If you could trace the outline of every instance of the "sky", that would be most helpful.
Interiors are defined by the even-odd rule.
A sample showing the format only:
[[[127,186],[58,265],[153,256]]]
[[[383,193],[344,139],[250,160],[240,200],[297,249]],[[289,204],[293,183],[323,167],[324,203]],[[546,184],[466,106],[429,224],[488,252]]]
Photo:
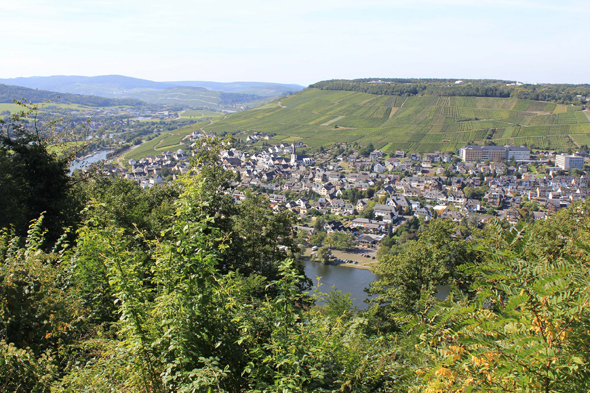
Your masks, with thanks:
[[[500,79],[545,83],[590,83],[589,19],[590,1],[583,0],[222,0],[3,0],[0,4],[0,35],[6,38],[0,43],[0,78],[59,75],[80,75],[89,76],[117,74],[159,81],[201,80],[226,82],[235,81],[260,81],[308,85],[320,80],[389,77]]]

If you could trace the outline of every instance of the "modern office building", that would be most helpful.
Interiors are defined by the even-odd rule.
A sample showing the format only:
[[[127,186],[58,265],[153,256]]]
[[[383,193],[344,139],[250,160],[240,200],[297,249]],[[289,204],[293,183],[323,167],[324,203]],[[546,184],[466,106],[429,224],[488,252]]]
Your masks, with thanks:
[[[462,160],[466,162],[483,161],[501,161],[510,160],[513,158],[517,161],[522,161],[530,159],[530,151],[527,147],[519,146],[521,147],[505,145],[507,146],[492,146],[470,145],[460,148],[460,156]]]
[[[584,170],[584,157],[580,157],[571,155],[557,155],[555,161],[557,166],[562,169],[565,170],[575,169],[579,169]]]

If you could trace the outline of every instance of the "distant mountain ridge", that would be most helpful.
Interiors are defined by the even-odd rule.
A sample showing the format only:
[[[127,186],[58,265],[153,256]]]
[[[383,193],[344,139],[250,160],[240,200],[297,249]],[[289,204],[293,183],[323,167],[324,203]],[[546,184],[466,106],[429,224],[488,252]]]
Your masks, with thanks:
[[[58,76],[36,77],[24,77],[4,79],[0,79],[0,83],[25,87],[35,89],[43,89],[65,93],[95,95],[106,97],[114,97],[123,94],[127,95],[144,91],[155,91],[178,87],[199,87],[226,93],[234,93],[254,95],[261,97],[271,97],[283,95],[287,93],[303,90],[304,86],[293,84],[285,84],[262,82],[231,82],[187,81],[158,82],[142,79],[118,75],[90,76]]]
[[[64,93],[40,89],[34,89],[18,86],[0,84],[0,103],[12,103],[13,99],[20,100],[26,100],[35,103],[41,103],[50,100],[54,103],[62,103],[83,105],[95,107],[130,106],[144,105],[144,103],[135,99],[123,99],[109,98],[92,95],[87,95]]]

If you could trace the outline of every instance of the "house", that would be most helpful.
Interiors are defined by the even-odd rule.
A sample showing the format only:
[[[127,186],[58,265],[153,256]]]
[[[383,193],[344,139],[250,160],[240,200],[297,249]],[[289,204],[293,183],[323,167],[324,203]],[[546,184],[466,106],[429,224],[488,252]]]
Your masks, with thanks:
[[[369,200],[368,198],[358,199],[356,206],[356,210],[359,212],[363,211],[365,209],[369,202]]]
[[[354,210],[355,210],[354,206],[351,204],[347,204],[342,208],[342,212],[347,215],[351,215],[354,214]]]
[[[428,208],[422,207],[420,207],[422,208],[417,208],[414,212],[414,216],[423,218],[427,221],[432,218],[432,216]]]
[[[383,235],[379,236],[380,235],[365,234],[361,234],[358,239],[358,243],[368,245],[376,244],[380,243],[383,238]]]
[[[385,167],[380,163],[378,162],[376,163],[375,163],[373,167],[373,171],[377,173],[381,173],[385,171]]]
[[[371,151],[369,158],[372,160],[378,159],[382,157],[384,154],[384,152],[383,151],[375,150],[372,153]]]
[[[380,204],[376,204],[373,208],[373,210],[375,217],[380,217],[384,218],[384,222],[386,217],[389,223],[397,219],[397,212],[395,207],[393,206],[386,205]]]

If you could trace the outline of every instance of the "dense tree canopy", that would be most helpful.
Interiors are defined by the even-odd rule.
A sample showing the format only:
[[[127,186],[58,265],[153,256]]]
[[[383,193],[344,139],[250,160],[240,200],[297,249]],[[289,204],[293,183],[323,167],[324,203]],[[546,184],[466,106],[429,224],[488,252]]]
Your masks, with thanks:
[[[45,126],[27,120],[27,116],[33,115],[36,111],[35,107],[29,108],[24,104],[24,112],[14,115],[7,121],[0,120],[0,188],[2,195],[2,203],[0,203],[0,228],[12,226],[20,237],[26,235],[30,221],[38,218],[44,212],[44,226],[48,231],[47,239],[54,242],[61,234],[63,227],[75,225],[81,205],[80,196],[75,185],[77,181],[69,176],[69,163],[73,156],[66,154],[59,156],[48,151],[48,136],[52,131],[51,125]]]

